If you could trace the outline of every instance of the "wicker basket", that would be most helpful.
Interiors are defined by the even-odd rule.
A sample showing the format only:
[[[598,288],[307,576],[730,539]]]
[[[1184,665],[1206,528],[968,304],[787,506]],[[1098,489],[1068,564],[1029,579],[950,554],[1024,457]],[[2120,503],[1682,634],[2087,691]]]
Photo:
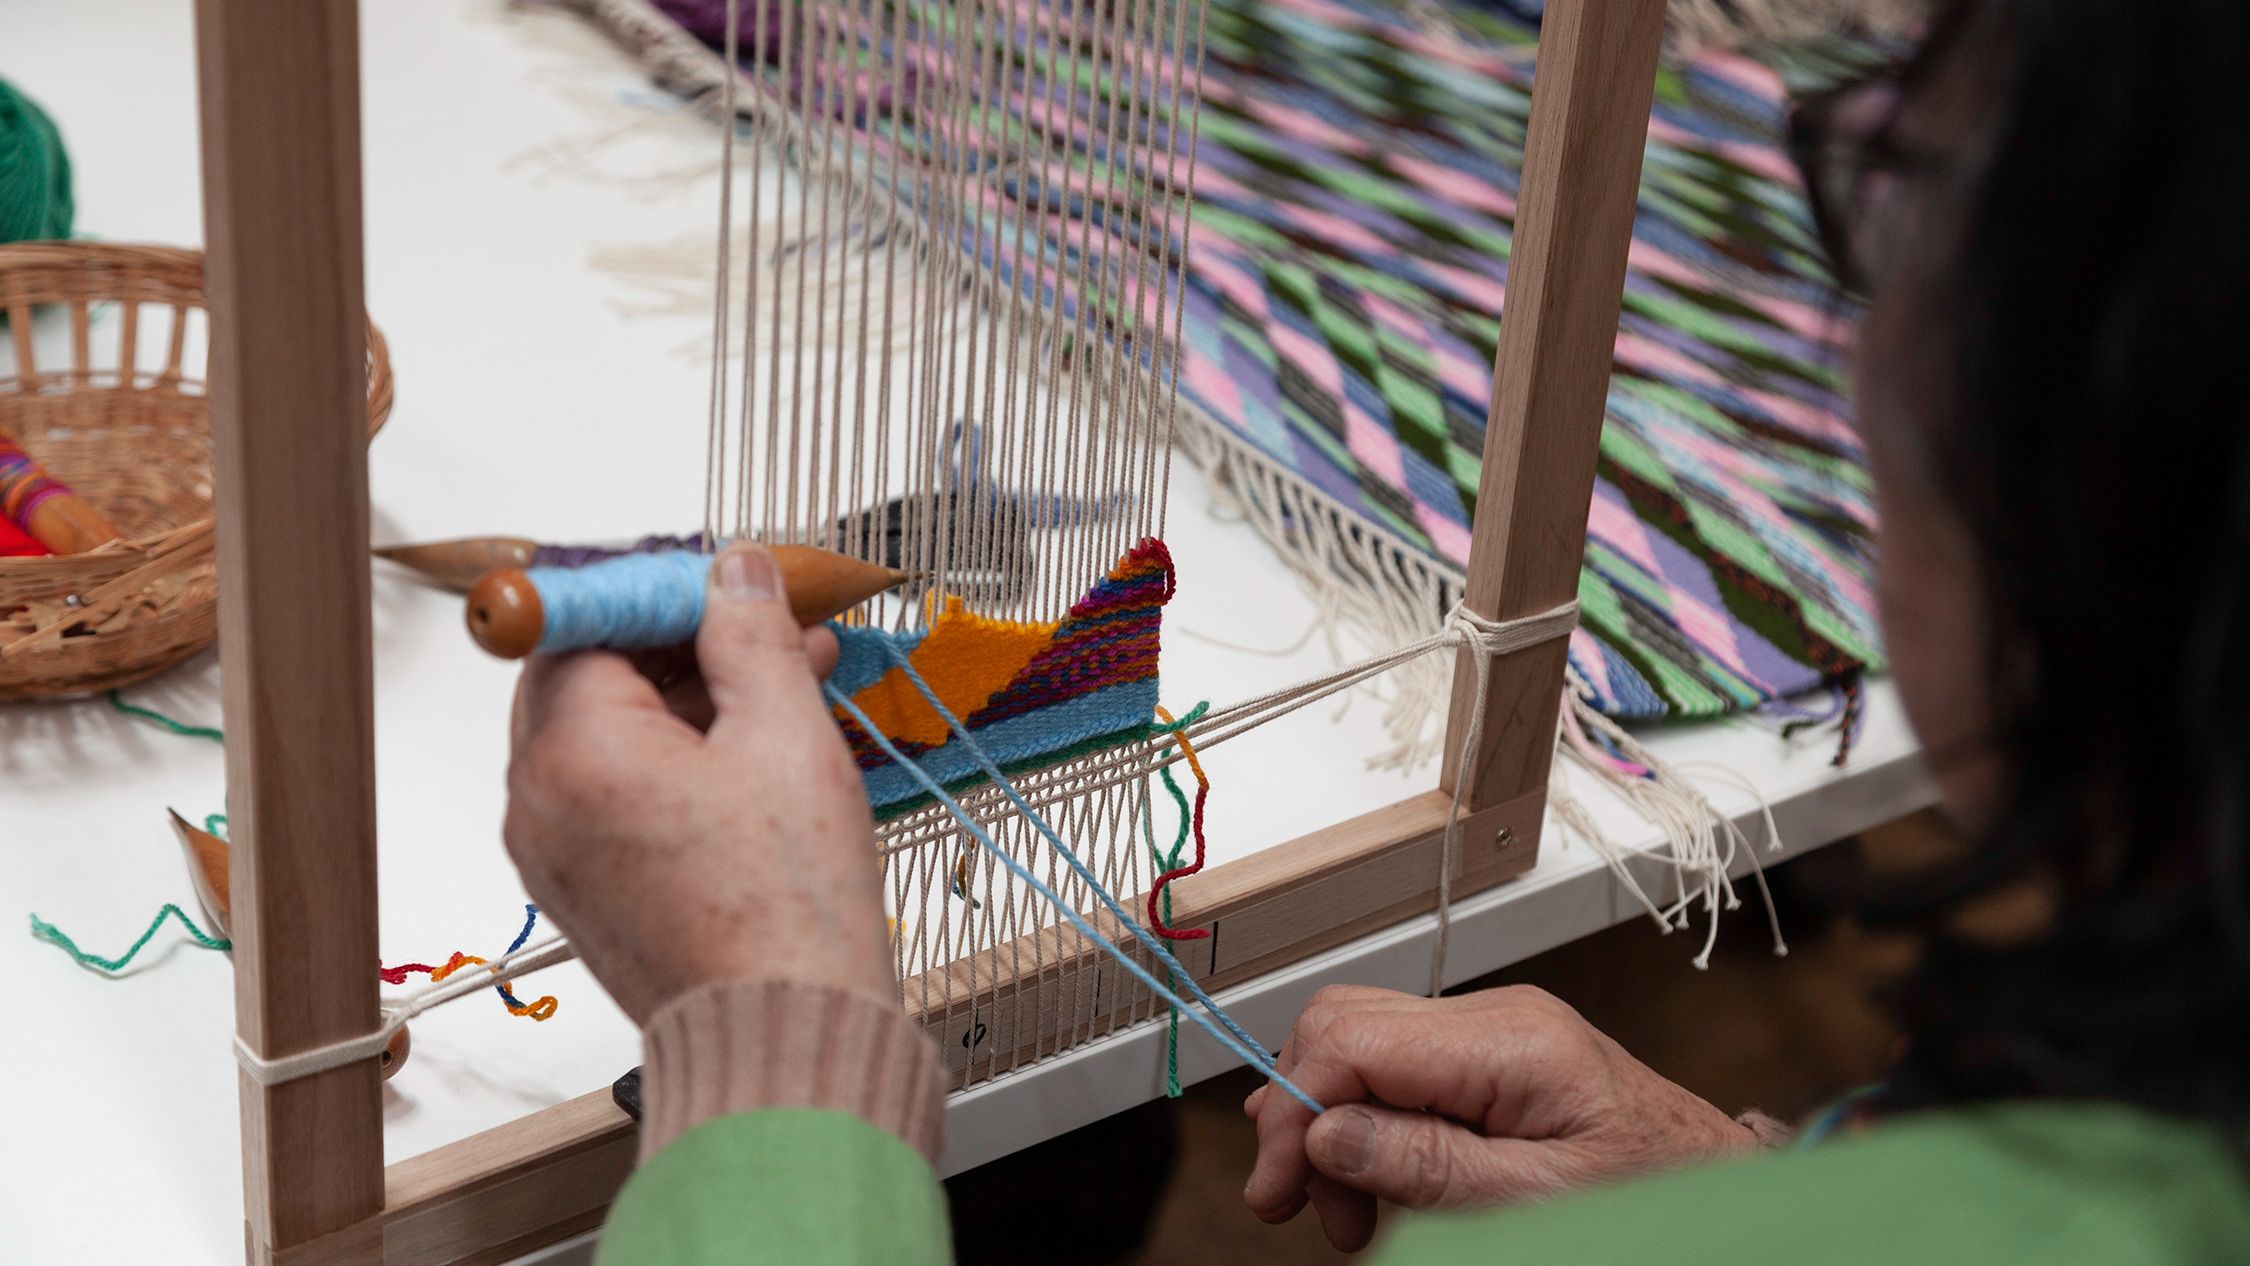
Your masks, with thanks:
[[[0,432],[20,442],[51,474],[104,511],[124,534],[123,542],[88,554],[0,559],[0,701],[85,693],[121,686],[157,674],[214,642],[217,630],[215,562],[210,552],[211,434],[198,327],[207,328],[201,254],[178,248],[69,242],[0,244],[0,311],[14,354],[14,374],[0,373]],[[372,435],[389,413],[393,387],[386,345],[369,321],[368,426]],[[35,358],[34,305],[67,308],[68,362],[50,369]],[[86,616],[29,643],[22,640],[76,612]]]

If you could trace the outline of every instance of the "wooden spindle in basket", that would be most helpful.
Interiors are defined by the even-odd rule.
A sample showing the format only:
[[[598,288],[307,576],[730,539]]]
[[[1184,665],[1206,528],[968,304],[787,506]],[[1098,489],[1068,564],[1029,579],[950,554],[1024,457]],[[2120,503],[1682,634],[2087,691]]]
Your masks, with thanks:
[[[108,516],[53,477],[9,437],[0,434],[0,512],[56,554],[85,554],[120,538],[121,533]]]

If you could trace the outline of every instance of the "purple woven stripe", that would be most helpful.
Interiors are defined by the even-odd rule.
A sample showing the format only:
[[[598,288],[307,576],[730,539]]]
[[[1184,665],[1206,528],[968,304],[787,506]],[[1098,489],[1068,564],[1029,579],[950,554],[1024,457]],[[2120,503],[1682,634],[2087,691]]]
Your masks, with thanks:
[[[534,552],[532,566],[574,568],[625,555],[677,551],[704,552],[704,534],[696,533],[688,536],[651,535],[643,538],[626,548],[574,545],[538,545]]]

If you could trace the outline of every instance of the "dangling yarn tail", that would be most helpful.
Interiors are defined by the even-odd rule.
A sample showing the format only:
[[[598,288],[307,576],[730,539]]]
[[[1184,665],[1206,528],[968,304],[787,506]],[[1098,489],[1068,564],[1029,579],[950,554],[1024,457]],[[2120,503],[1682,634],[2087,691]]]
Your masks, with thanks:
[[[1150,895],[1151,929],[1167,937],[1180,936],[1171,930],[1172,898],[1166,887],[1168,880],[1202,868],[1202,823],[1200,810],[1210,784],[1183,735],[1179,743],[1200,784],[1195,811],[1191,814],[1190,804],[1168,765],[1158,767],[1159,774],[1178,811],[1180,826],[1168,855],[1155,846],[1153,823],[1147,793],[1142,796],[1143,831],[1150,849],[1152,862],[1162,873]],[[1169,1007],[1166,1046],[1166,1097],[1176,1099],[1184,1094],[1178,1073],[1179,1008]],[[1153,727],[1157,732],[1178,734],[1209,711],[1208,701],[1200,702],[1185,717],[1175,720],[1168,710],[1157,708],[1159,723]],[[1196,866],[1183,870],[1179,862],[1192,826],[1199,847]],[[1167,968],[1166,988],[1178,990],[1177,977]]]
[[[1837,768],[1845,767],[1859,735],[1864,709],[1864,668],[1853,667],[1834,678],[1830,687],[1835,702],[1827,714],[1801,715],[1783,725],[1780,730],[1784,738],[1790,738],[1807,729],[1832,724],[1838,735],[1838,748],[1830,764]]]
[[[1169,940],[1203,939],[1211,935],[1207,929],[1176,929],[1171,926],[1170,883],[1201,872],[1207,863],[1204,815],[1211,784],[1184,730],[1208,704],[1200,704],[1186,719],[1175,721],[1167,709],[1156,708],[1161,723],[1152,727],[1156,732],[1172,734],[1197,783],[1192,812],[1168,765],[1158,770],[1167,789],[1179,804],[1181,813],[1181,839],[1176,839],[1170,855],[1160,863],[1165,870],[1156,878],[1148,897],[1148,912],[1152,931]],[[1186,835],[1192,831],[1196,849],[1193,862],[1182,866],[1179,858]]]
[[[441,982],[465,967],[487,965],[489,960],[456,950],[444,964],[406,963],[391,967],[378,966],[378,976],[386,985],[403,985],[410,974],[427,974],[432,984]],[[527,1004],[514,995],[507,982],[503,981],[494,988],[510,1013],[539,1021],[550,1019],[560,1005],[553,996],[543,996]],[[536,926],[537,906],[527,902],[525,922],[516,937],[502,954],[503,958],[521,949]]]
[[[223,951],[231,949],[231,941],[223,937],[213,937],[202,931],[177,904],[166,903],[152,920],[146,929],[124,954],[113,959],[90,954],[80,948],[71,937],[34,914],[30,916],[31,933],[36,938],[55,944],[81,966],[108,974],[121,972],[154,937],[167,919],[177,918],[190,938],[201,947]]]
[[[127,702],[123,698],[120,691],[113,688],[106,693],[107,700],[115,710],[138,719],[147,721],[170,733],[184,737],[201,738],[224,744],[224,734],[219,728],[195,725],[180,721],[156,710]]]

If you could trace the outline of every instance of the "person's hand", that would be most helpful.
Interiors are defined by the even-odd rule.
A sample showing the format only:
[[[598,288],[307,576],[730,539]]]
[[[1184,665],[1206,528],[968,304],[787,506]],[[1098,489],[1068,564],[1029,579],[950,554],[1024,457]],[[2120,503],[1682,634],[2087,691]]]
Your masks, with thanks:
[[[838,653],[828,630],[801,631],[791,616],[771,556],[755,546],[734,546],[718,556],[695,649],[701,676],[662,690],[623,656],[597,651],[531,660],[522,673],[515,702],[505,839],[530,895],[570,937],[591,970],[635,1021],[644,1024],[669,1000],[699,984],[769,977],[889,993],[895,986],[871,817],[859,776],[817,687]]]
[[[1436,1000],[1379,989],[1331,985],[1310,1000],[1279,1055],[1280,1070],[1328,1110],[1317,1117],[1291,1097],[1268,1086],[1250,1095],[1243,1109],[1256,1123],[1260,1153],[1243,1196],[1253,1213],[1268,1223],[1285,1222],[1311,1202],[1336,1248],[1355,1252],[1373,1237],[1378,1196],[1415,1209],[1472,1207],[1526,1199],[1638,1172],[1756,1148],[1756,1135],[1709,1103],[1655,1073],[1557,999],[1535,988],[1513,987]]]

